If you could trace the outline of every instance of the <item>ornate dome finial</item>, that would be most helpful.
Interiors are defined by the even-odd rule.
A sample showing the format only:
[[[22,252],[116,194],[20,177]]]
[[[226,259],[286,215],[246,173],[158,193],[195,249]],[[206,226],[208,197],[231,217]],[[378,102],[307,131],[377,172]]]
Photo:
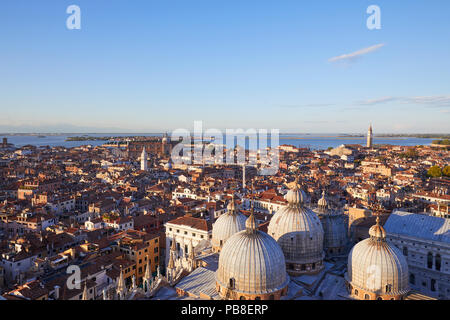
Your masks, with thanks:
[[[319,209],[324,211],[324,210],[328,209],[328,202],[325,197],[325,190],[323,190],[322,193],[322,197],[319,199],[318,204]]]
[[[369,234],[371,238],[377,241],[384,241],[386,237],[386,233],[384,229],[380,224],[380,220],[379,215],[377,215],[376,220],[376,224],[372,226],[369,230]]]

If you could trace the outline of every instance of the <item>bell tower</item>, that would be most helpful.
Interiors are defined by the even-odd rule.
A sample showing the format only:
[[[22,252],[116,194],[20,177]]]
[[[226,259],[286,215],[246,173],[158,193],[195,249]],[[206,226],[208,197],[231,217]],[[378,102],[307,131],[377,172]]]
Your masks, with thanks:
[[[372,148],[373,146],[373,136],[372,127],[371,123],[368,130],[367,139],[367,148]]]

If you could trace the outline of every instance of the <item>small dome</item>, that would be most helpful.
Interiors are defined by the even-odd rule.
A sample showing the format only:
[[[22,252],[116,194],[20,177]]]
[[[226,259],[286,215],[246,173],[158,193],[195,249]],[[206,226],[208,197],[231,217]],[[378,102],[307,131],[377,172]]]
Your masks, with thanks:
[[[284,256],[282,250],[274,239],[267,234],[256,229],[257,224],[252,213],[246,223],[247,229],[237,233],[227,240],[220,254],[218,269],[216,275],[217,283],[219,287],[219,292],[224,298],[226,287],[238,296],[250,297],[265,295],[278,294],[286,289],[289,279],[286,273]]]
[[[212,246],[215,251],[220,251],[222,247],[229,238],[236,233],[241,231],[245,229],[246,216],[236,211],[236,206],[233,195],[233,198],[228,205],[228,211],[220,216],[216,221],[213,226],[212,233]]]
[[[314,210],[321,220],[324,232],[324,247],[326,254],[330,257],[339,255],[343,254],[346,250],[347,240],[347,224],[344,216],[341,212],[337,211],[331,209],[325,196],[325,191],[323,191],[321,199],[319,199],[317,208]]]
[[[386,241],[386,233],[383,227],[379,223],[379,219],[377,216],[377,223],[370,230],[370,238],[364,240],[356,244],[352,249],[348,258],[348,271],[346,277],[350,285],[352,291],[352,295],[358,298],[363,294],[373,299],[386,296],[396,298],[404,296],[409,290],[408,277],[408,265],[406,259],[398,248]]]
[[[304,203],[306,199],[306,196],[304,192],[299,187],[298,183],[298,179],[296,179],[294,183],[294,187],[289,190],[285,197],[286,200],[291,204],[297,204]]]

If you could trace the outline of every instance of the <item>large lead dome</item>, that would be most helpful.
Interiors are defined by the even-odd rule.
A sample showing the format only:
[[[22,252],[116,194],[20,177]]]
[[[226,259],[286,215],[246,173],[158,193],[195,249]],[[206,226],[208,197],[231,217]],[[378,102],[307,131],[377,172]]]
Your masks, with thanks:
[[[285,257],[287,270],[289,274],[295,276],[303,274],[319,272],[323,267],[323,257],[324,259],[323,246],[324,232],[321,222],[315,213],[304,205],[305,193],[300,189],[296,179],[294,186],[287,194],[286,198],[288,205],[275,213],[270,222],[268,228],[268,232],[278,243],[282,249]]]
[[[348,270],[346,276],[351,296],[357,299],[373,300],[378,299],[387,299],[396,300],[401,299],[409,292],[408,275],[408,267],[406,259],[400,251],[400,250],[386,241],[386,234],[384,229],[379,223],[379,219],[377,216],[377,223],[369,231],[370,238],[364,240],[356,244],[351,251],[348,258]]]
[[[213,226],[212,233],[212,247],[215,252],[220,252],[222,248],[225,243],[232,235],[245,229],[245,223],[247,218],[236,210],[236,206],[233,195],[232,199],[227,208],[227,212],[219,217],[216,221]]]
[[[246,230],[237,233],[227,240],[220,253],[218,269],[216,275],[217,290],[222,298],[233,300],[259,300],[278,299],[287,293],[287,289],[289,278],[286,273],[283,252],[275,240],[267,234],[261,231],[257,230],[257,224],[252,211],[252,213],[246,222]]]

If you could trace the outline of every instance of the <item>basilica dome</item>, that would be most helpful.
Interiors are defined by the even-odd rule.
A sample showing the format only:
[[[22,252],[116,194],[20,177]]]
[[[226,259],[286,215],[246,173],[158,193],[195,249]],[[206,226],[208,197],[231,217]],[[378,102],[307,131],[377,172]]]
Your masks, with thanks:
[[[212,230],[212,247],[215,252],[219,252],[225,243],[232,235],[245,229],[246,216],[240,213],[236,209],[236,204],[234,200],[234,194],[233,197],[229,204],[227,208],[227,212],[219,217],[214,224]]]
[[[386,233],[383,227],[379,223],[378,216],[376,225],[372,226],[369,231],[370,238],[364,240],[356,244],[351,251],[348,258],[348,270],[346,276],[351,296],[357,299],[374,300],[396,300],[401,299],[409,292],[408,275],[408,267],[406,259],[398,248],[386,241]]]
[[[235,234],[226,241],[220,254],[218,268],[216,275],[216,281],[217,290],[222,298],[233,300],[261,300],[278,299],[287,293],[287,289],[289,278],[286,272],[283,252],[275,240],[267,234],[261,231],[257,230],[257,223],[252,212],[246,223],[246,229]]]
[[[323,192],[321,198],[319,199],[317,208],[314,210],[318,216],[322,223],[324,231],[324,250],[329,258],[330,257],[338,256],[344,254],[346,250],[347,240],[347,223],[343,214],[338,211],[331,209],[325,196],[325,192]]]
[[[305,194],[299,187],[296,180],[294,187],[287,193],[286,198],[288,205],[275,213],[270,222],[268,228],[268,232],[278,243],[282,249],[284,254],[288,273],[294,276],[302,274],[313,273],[319,272],[323,267],[323,260],[324,256],[323,249],[323,245],[324,233],[322,225],[317,215],[310,209],[305,206]]]

